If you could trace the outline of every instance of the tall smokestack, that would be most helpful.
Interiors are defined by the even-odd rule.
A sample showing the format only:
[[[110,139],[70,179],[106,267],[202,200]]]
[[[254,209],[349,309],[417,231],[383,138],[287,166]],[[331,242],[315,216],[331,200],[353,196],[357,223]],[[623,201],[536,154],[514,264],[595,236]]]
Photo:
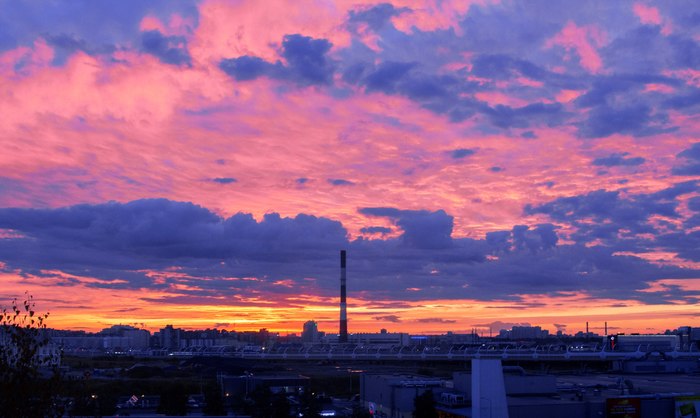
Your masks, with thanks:
[[[605,323],[605,334],[606,336],[608,335],[608,331],[607,320]]]
[[[339,343],[348,343],[347,318],[346,293],[346,250],[340,250],[340,265],[341,269],[340,284],[340,318]]]

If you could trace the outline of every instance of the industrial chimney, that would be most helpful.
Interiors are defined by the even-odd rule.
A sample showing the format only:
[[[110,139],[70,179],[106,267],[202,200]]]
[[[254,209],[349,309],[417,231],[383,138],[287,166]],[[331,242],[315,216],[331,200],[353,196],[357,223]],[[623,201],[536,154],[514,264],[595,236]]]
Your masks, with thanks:
[[[346,293],[346,250],[340,250],[340,265],[341,269],[340,284],[340,308],[339,339],[339,343],[348,343],[347,318]]]

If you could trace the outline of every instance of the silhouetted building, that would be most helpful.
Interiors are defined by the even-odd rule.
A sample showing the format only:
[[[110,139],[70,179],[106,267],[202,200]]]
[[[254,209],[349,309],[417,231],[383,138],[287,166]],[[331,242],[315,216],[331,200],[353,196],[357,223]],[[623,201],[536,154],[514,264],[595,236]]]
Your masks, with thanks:
[[[161,347],[169,350],[178,350],[182,347],[181,343],[183,330],[178,328],[175,328],[171,325],[166,325],[165,328],[160,329],[159,334],[159,341]]]
[[[511,330],[501,330],[499,333],[499,338],[503,338],[513,340],[527,340],[549,338],[549,330],[542,330],[540,326],[513,326]]]
[[[360,378],[360,399],[365,410],[376,416],[382,416],[396,418],[413,418],[414,404],[415,398],[431,389],[436,397],[445,385],[445,380],[431,377],[412,375],[362,374]]]
[[[303,328],[302,334],[301,338],[303,343],[316,343],[320,340],[318,328],[316,321],[311,320],[304,323]]]

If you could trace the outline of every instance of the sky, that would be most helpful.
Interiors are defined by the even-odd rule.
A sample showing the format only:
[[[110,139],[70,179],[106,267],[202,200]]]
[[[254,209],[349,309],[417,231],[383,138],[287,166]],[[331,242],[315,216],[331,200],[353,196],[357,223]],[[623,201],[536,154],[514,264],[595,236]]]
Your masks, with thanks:
[[[586,329],[602,334],[605,321],[611,332],[658,332],[700,322],[700,5],[695,1],[403,1],[284,1],[0,0],[0,303],[32,294],[40,311],[49,311],[49,327],[94,331],[116,324],[134,324],[154,331],[168,324],[190,329],[267,330],[300,334],[304,321],[316,320],[321,331],[338,333],[339,250],[347,253],[349,332],[494,332],[520,324],[573,333]]]

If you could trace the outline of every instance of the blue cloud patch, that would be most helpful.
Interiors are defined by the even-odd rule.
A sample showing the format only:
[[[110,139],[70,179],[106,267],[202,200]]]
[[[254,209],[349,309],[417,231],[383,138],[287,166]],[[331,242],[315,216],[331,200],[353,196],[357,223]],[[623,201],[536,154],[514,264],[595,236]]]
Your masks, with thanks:
[[[220,177],[218,178],[213,178],[211,181],[221,184],[231,184],[237,182],[237,180],[236,178],[228,177]]]
[[[388,234],[392,232],[391,228],[375,226],[371,226],[373,227],[365,227],[360,230],[364,234],[377,234],[384,235]]]
[[[42,37],[64,49],[62,54],[79,49],[91,53],[117,48],[131,44],[142,35],[139,26],[145,16],[154,16],[163,21],[169,20],[174,13],[197,24],[199,19],[198,2],[194,0],[185,0],[174,2],[166,0],[143,1],[139,0],[110,0],[97,2],[81,0],[57,0],[48,2],[3,2],[2,11],[0,15],[0,51],[24,45],[28,46],[33,44],[35,40]]]
[[[620,244],[644,234],[662,235],[669,230],[673,231],[676,227],[671,224],[656,224],[650,220],[654,215],[674,219],[682,219],[678,210],[680,203],[678,197],[696,192],[700,189],[698,181],[682,182],[656,193],[624,196],[618,191],[597,190],[584,195],[559,198],[547,203],[535,206],[525,205],[525,214],[545,214],[555,221],[570,224],[578,230],[570,237],[581,244],[597,240]]]
[[[328,183],[329,183],[334,186],[351,186],[355,184],[354,182],[348,180],[342,179],[327,179]]]
[[[389,61],[381,64],[373,71],[367,75],[363,82],[368,91],[378,91],[390,94],[397,92],[397,87],[402,78],[407,75],[410,70],[416,65],[412,63],[398,62]]]
[[[615,166],[635,166],[643,164],[645,161],[645,159],[641,157],[627,157],[630,153],[613,153],[606,157],[600,157],[593,160],[592,164],[598,166],[612,167]]]
[[[264,75],[272,74],[275,66],[257,57],[243,56],[242,57],[229,59],[224,59],[219,63],[219,67],[227,74],[240,81],[252,80]]]
[[[448,248],[452,246],[452,241],[451,237],[453,226],[453,217],[441,210],[435,212],[425,211],[401,210],[395,208],[381,207],[363,208],[359,210],[359,213],[370,216],[389,217],[403,232],[400,238],[403,244],[409,247],[427,249],[435,249]]]
[[[397,8],[389,3],[383,3],[366,9],[356,10],[351,10],[349,13],[349,22],[353,23],[358,22],[362,22],[367,23],[372,30],[377,31],[381,29],[390,21],[391,17],[397,16],[410,10],[407,8]]]
[[[173,295],[171,301],[194,304],[228,300],[238,303],[245,297],[267,295],[271,303],[285,304],[285,295],[311,294],[336,295],[337,283],[323,279],[337,274],[337,250],[348,248],[356,290],[372,295],[373,300],[433,300],[441,298],[462,298],[521,302],[526,295],[585,290],[592,296],[656,303],[696,302],[697,292],[681,290],[650,292],[648,283],[664,278],[697,277],[697,270],[654,265],[638,258],[617,256],[614,252],[631,249],[619,246],[560,244],[556,227],[551,224],[516,225],[511,230],[488,233],[486,239],[452,238],[453,217],[442,211],[405,210],[389,207],[363,208],[361,214],[386,217],[402,231],[398,238],[348,240],[347,232],[339,222],[304,214],[289,218],[272,213],[257,221],[251,214],[238,213],[226,219],[198,205],[161,199],[147,199],[122,204],[117,202],[49,209],[0,208],[0,228],[15,230],[21,236],[0,240],[0,259],[7,270],[69,286],[81,285],[108,288],[161,289]],[[684,249],[679,254],[700,258],[698,237],[669,233],[660,235],[653,247]],[[693,187],[689,184],[681,184],[662,193],[635,197],[635,202],[649,201],[644,206],[685,193]],[[292,287],[276,286],[272,282],[282,279],[294,281]],[[162,280],[154,281],[148,272],[163,271]],[[615,202],[615,196],[600,198],[600,204]],[[368,232],[383,233],[383,227],[369,227]],[[177,265],[177,275],[167,275],[167,269]],[[405,287],[421,288],[421,292],[405,293]],[[581,202],[575,211],[579,214],[586,213]],[[487,261],[486,254],[496,254],[498,258]],[[169,300],[153,299],[154,303],[165,303]],[[235,280],[245,276],[256,280]]]
[[[556,125],[564,117],[563,106],[560,104],[533,103],[528,105],[517,108],[504,105],[497,105],[493,107],[487,106],[481,106],[481,111],[491,119],[493,125],[502,128],[526,128],[538,122],[544,122],[549,125]]]
[[[325,39],[314,39],[310,37],[295,34],[285,36],[282,44],[283,50],[282,54],[288,64],[288,77],[301,84],[316,85],[330,83],[334,70],[334,66],[331,60],[327,56],[332,44]]]
[[[473,149],[469,149],[461,148],[460,149],[456,149],[450,152],[450,156],[454,159],[462,159],[469,156],[474,155],[477,151]]]
[[[240,81],[252,80],[262,76],[266,76],[276,79],[292,81],[302,86],[311,85],[326,85],[331,83],[335,68],[335,64],[327,55],[332,45],[327,39],[317,39],[297,34],[284,36],[282,44],[281,54],[287,62],[286,66],[279,61],[272,63],[266,61],[258,57],[250,56],[243,56],[235,58],[224,59],[219,62],[219,68],[232,77]]]
[[[158,58],[161,62],[174,65],[191,65],[191,59],[187,47],[187,43],[185,37],[175,36],[164,36],[159,30],[150,30],[142,33],[141,38],[141,48],[143,52],[150,54]]]
[[[677,156],[677,158],[684,160],[685,164],[672,168],[672,174],[676,175],[691,176],[700,175],[700,142],[695,143],[689,148],[681,152]]]

